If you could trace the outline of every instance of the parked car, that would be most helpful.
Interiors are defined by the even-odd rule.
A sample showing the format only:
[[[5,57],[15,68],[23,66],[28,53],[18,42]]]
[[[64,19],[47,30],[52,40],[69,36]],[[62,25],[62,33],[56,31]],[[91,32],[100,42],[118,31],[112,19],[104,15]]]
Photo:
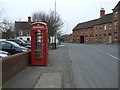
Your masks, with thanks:
[[[2,50],[7,52],[11,54],[11,55],[14,54],[22,52],[28,51],[29,49],[19,45],[19,44],[16,43],[11,41],[0,41],[0,46],[2,46]]]
[[[27,40],[23,40],[26,44],[27,45],[31,45],[31,42]]]
[[[31,42],[27,40],[23,40],[26,44],[26,46],[24,47],[31,49]]]
[[[4,58],[10,55],[8,52],[0,50],[0,58]]]
[[[27,48],[31,49],[31,46],[29,41],[27,41],[20,39],[7,39],[7,41],[12,41],[18,44]]]
[[[12,41],[20,45],[25,47],[26,46],[26,42],[21,39],[7,39],[7,41]]]

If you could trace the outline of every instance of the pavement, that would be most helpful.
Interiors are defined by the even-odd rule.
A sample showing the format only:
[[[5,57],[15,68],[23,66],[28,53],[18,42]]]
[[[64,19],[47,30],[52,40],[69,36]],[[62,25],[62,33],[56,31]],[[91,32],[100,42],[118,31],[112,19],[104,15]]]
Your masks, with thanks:
[[[66,50],[63,49],[64,45],[59,46],[56,50],[50,50],[49,53],[49,65],[47,66],[30,66],[26,67],[26,68],[16,75],[8,82],[7,83],[4,88],[6,89],[7,88],[71,88],[73,87],[74,89],[74,86],[71,81],[72,81],[72,78],[70,66],[69,56],[67,55],[66,54]]]

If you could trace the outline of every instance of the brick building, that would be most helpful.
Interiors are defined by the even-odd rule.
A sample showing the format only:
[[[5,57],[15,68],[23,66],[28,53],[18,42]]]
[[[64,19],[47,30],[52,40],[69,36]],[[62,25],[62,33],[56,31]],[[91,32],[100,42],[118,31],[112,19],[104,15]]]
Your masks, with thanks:
[[[30,40],[31,36],[30,38],[30,33],[31,23],[34,23],[32,22],[31,21],[31,17],[28,17],[28,21],[15,21],[15,29],[17,38],[21,38],[25,40]]]
[[[31,24],[34,23],[36,23],[32,21],[30,16],[29,18],[28,16],[28,21],[15,21],[15,26],[16,38],[26,40],[31,40],[30,29],[31,31]],[[53,35],[51,38],[50,36],[49,43],[54,43],[55,40],[53,39],[55,38]],[[58,43],[58,39],[56,37],[56,43]]]
[[[105,12],[104,8],[101,8],[100,13],[100,18],[85,22],[77,24],[75,28],[73,30],[73,35],[72,33],[73,38],[73,42],[76,43],[116,43],[120,42],[120,37],[117,36],[120,35],[119,30],[119,28],[120,24],[118,24],[118,20],[120,17],[119,10],[120,12],[120,0],[113,10],[113,12],[108,14],[105,14]]]

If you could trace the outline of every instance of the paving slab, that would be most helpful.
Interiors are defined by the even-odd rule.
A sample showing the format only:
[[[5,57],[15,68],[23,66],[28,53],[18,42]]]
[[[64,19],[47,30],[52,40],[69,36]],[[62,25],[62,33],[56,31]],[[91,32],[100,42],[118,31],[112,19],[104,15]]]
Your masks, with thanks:
[[[35,87],[36,88],[61,88],[62,81],[61,74],[60,72],[55,72],[53,73],[43,73],[37,83]]]

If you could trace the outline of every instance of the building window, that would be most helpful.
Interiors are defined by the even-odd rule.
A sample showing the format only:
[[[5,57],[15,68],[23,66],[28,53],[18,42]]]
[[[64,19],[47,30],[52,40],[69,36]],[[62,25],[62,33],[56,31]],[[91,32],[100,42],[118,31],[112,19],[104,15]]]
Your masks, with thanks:
[[[102,30],[102,26],[100,26],[100,32]]]
[[[118,26],[118,22],[116,21],[114,24],[116,29]]]
[[[75,36],[73,36],[73,39],[75,39]]]
[[[118,17],[118,13],[117,10],[114,14],[114,17]]]
[[[93,35],[90,35],[90,38],[93,38]]]
[[[104,39],[106,42],[106,34],[104,34]]]
[[[28,31],[26,31],[26,36],[30,36],[30,32]]]
[[[99,34],[99,39],[101,42],[102,39],[101,34]]]
[[[112,25],[110,23],[108,26],[109,31],[110,30],[112,29]]]
[[[30,38],[27,38],[27,41],[30,41]]]
[[[23,31],[19,31],[19,36],[22,36],[23,35]]]
[[[106,30],[106,25],[104,25],[104,30]]]
[[[84,36],[87,38],[89,38],[89,36]]]
[[[96,25],[96,31],[98,31],[98,27]]]
[[[114,39],[117,40],[118,38],[117,32],[115,32],[114,35]]]
[[[96,33],[95,38],[96,42],[97,41],[97,37],[98,38]]]

